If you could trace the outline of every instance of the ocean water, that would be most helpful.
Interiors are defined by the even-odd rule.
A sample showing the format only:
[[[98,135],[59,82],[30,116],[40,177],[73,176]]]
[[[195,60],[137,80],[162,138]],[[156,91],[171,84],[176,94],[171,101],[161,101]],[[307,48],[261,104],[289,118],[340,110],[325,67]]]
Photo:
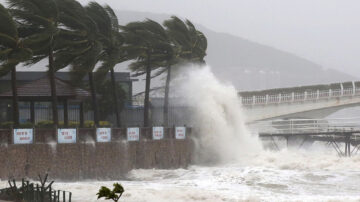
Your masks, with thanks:
[[[147,202],[188,201],[229,201],[233,202],[238,201],[360,201],[360,156],[354,156],[350,158],[342,158],[337,156],[332,149],[323,147],[322,151],[315,150],[283,150],[279,152],[264,151],[263,153],[253,156],[245,156],[243,162],[238,162],[215,165],[194,165],[184,169],[167,170],[147,169],[132,170],[123,180],[115,181],[109,181],[55,182],[54,188],[73,192],[73,202],[102,201],[97,199],[96,194],[101,186],[111,187],[114,182],[120,182],[126,189],[121,201]],[[0,181],[0,187],[6,187],[6,181]]]
[[[131,171],[124,180],[119,181],[126,189],[121,201],[151,201],[155,202],[176,201],[246,201],[360,201],[360,155],[349,158],[340,158],[329,148],[328,152],[306,151],[295,151],[283,150],[279,152],[265,152],[259,155],[246,157],[246,162],[207,166],[192,165],[186,169],[164,170],[153,169],[149,170],[140,169]],[[92,182],[86,182],[66,183],[56,182],[54,187],[73,192],[74,201],[97,201],[96,194],[101,185],[111,187],[114,181],[104,181]]]

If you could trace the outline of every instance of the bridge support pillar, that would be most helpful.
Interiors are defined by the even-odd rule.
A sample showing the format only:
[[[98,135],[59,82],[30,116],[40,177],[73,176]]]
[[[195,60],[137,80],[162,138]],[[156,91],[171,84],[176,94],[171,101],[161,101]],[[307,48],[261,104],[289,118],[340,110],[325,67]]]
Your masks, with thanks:
[[[351,134],[346,134],[345,139],[345,156],[351,157],[349,156],[351,156],[351,152],[350,149],[351,143],[350,138]]]
[[[286,138],[286,146],[288,149],[289,145],[289,136],[284,137]]]

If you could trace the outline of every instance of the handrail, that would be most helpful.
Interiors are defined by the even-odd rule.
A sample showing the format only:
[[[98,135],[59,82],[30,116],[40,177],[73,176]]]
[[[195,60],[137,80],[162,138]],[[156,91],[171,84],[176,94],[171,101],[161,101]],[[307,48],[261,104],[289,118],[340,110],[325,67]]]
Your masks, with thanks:
[[[267,94],[258,96],[252,95],[254,96],[249,96],[241,97],[241,101],[243,105],[247,106],[248,105],[263,105],[272,104],[287,103],[307,101],[312,101],[316,100],[333,98],[344,97],[350,97],[360,95],[360,89],[356,88],[342,88],[340,89],[319,90],[309,91],[305,91],[301,93],[296,92],[280,94]]]
[[[254,122],[248,125],[249,129],[254,133],[280,134],[286,133],[287,134],[295,134],[313,132],[315,133],[320,132],[330,132],[328,131],[338,132],[360,131],[360,117],[354,117],[352,118],[348,118],[326,119],[296,119],[282,120],[264,121],[260,121]]]

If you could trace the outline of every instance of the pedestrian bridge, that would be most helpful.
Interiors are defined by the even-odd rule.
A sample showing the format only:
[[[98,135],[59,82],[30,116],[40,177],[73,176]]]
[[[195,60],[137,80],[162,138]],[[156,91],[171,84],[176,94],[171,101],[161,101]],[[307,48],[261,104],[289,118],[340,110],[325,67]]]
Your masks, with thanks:
[[[351,82],[337,83],[325,85],[321,85],[305,86],[289,88],[272,89],[259,91],[254,91],[240,92],[239,94],[241,98],[244,112],[247,118],[247,122],[252,122],[261,120],[276,119],[305,118],[323,118],[339,110],[350,107],[360,105],[360,81],[358,82]]]
[[[321,119],[297,119],[279,120],[257,121],[247,125],[251,133],[258,135],[260,139],[262,139],[265,147],[277,150],[280,150],[281,146],[281,142],[285,142],[286,147],[300,148],[305,145],[311,145],[313,142],[318,141],[325,142],[327,146],[333,147],[339,156],[350,156],[358,154],[360,147],[360,117],[353,117],[355,118]]]

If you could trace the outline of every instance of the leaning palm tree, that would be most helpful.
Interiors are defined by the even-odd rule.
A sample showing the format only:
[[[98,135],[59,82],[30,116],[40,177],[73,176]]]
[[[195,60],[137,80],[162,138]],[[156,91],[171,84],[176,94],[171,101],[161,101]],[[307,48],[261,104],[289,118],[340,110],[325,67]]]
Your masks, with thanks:
[[[59,34],[60,37],[64,42],[63,46],[59,44],[56,54],[55,66],[60,69],[69,65],[71,66],[72,78],[73,81],[82,81],[85,76],[88,76],[92,100],[92,105],[94,113],[94,121],[97,127],[99,123],[99,117],[96,92],[94,80],[93,72],[103,53],[103,46],[101,41],[102,37],[100,34],[98,26],[94,20],[90,17],[94,3],[91,3],[83,8],[81,4],[74,0],[57,0],[60,1],[65,1],[64,9],[61,9],[61,18],[60,20],[64,26],[70,29],[62,30]],[[71,19],[75,18],[75,20]]]
[[[101,35],[101,41],[104,47],[103,55],[100,59],[102,63],[101,64],[96,73],[96,78],[97,82],[104,81],[106,75],[110,70],[111,80],[112,92],[115,105],[113,106],[115,111],[116,119],[116,125],[120,128],[120,114],[116,83],[114,69],[116,65],[123,62],[127,60],[126,53],[123,48],[124,38],[119,31],[119,25],[117,17],[115,13],[110,6],[102,6],[92,1],[89,5],[89,14],[91,18],[95,21],[99,28],[99,31]]]
[[[18,101],[16,79],[16,67],[18,64],[27,60],[32,57],[32,50],[24,46],[24,41],[19,35],[16,22],[12,18],[12,17],[8,11],[4,6],[0,4],[0,60],[1,64],[0,69],[0,77],[5,75],[11,72],[12,101],[13,115],[13,121],[15,126],[18,126],[19,122],[19,114]]]
[[[163,23],[166,28],[167,35],[168,35],[171,41],[173,51],[169,52],[169,54],[165,62],[165,67],[158,73],[160,74],[166,72],[167,74],[165,86],[164,106],[163,115],[164,121],[164,125],[168,125],[169,94],[170,88],[171,74],[171,70],[172,66],[176,65],[180,65],[184,63],[204,63],[204,58],[206,55],[207,44],[207,40],[204,34],[196,29],[194,25],[188,20],[184,21],[175,16],[172,16],[171,19],[167,20]]]
[[[59,13],[56,1],[54,0],[7,0],[10,12],[21,25],[20,30],[20,35],[24,37],[29,37],[26,43],[33,51],[34,56],[28,64],[34,64],[47,57],[48,57],[48,74],[50,82],[52,102],[52,112],[54,125],[57,126],[58,124],[57,96],[55,79],[54,56],[54,47],[56,42],[56,38],[59,31]]]
[[[128,59],[135,59],[135,62],[130,64],[130,69],[135,72],[135,75],[139,75],[146,74],[145,96],[144,103],[144,127],[149,127],[149,109],[150,105],[149,98],[150,89],[151,71],[160,67],[163,66],[164,57],[167,57],[167,52],[172,51],[168,36],[167,35],[165,29],[161,25],[154,21],[147,19],[146,21],[140,22],[133,22],[121,27],[123,34],[125,38],[125,49],[127,52]]]

